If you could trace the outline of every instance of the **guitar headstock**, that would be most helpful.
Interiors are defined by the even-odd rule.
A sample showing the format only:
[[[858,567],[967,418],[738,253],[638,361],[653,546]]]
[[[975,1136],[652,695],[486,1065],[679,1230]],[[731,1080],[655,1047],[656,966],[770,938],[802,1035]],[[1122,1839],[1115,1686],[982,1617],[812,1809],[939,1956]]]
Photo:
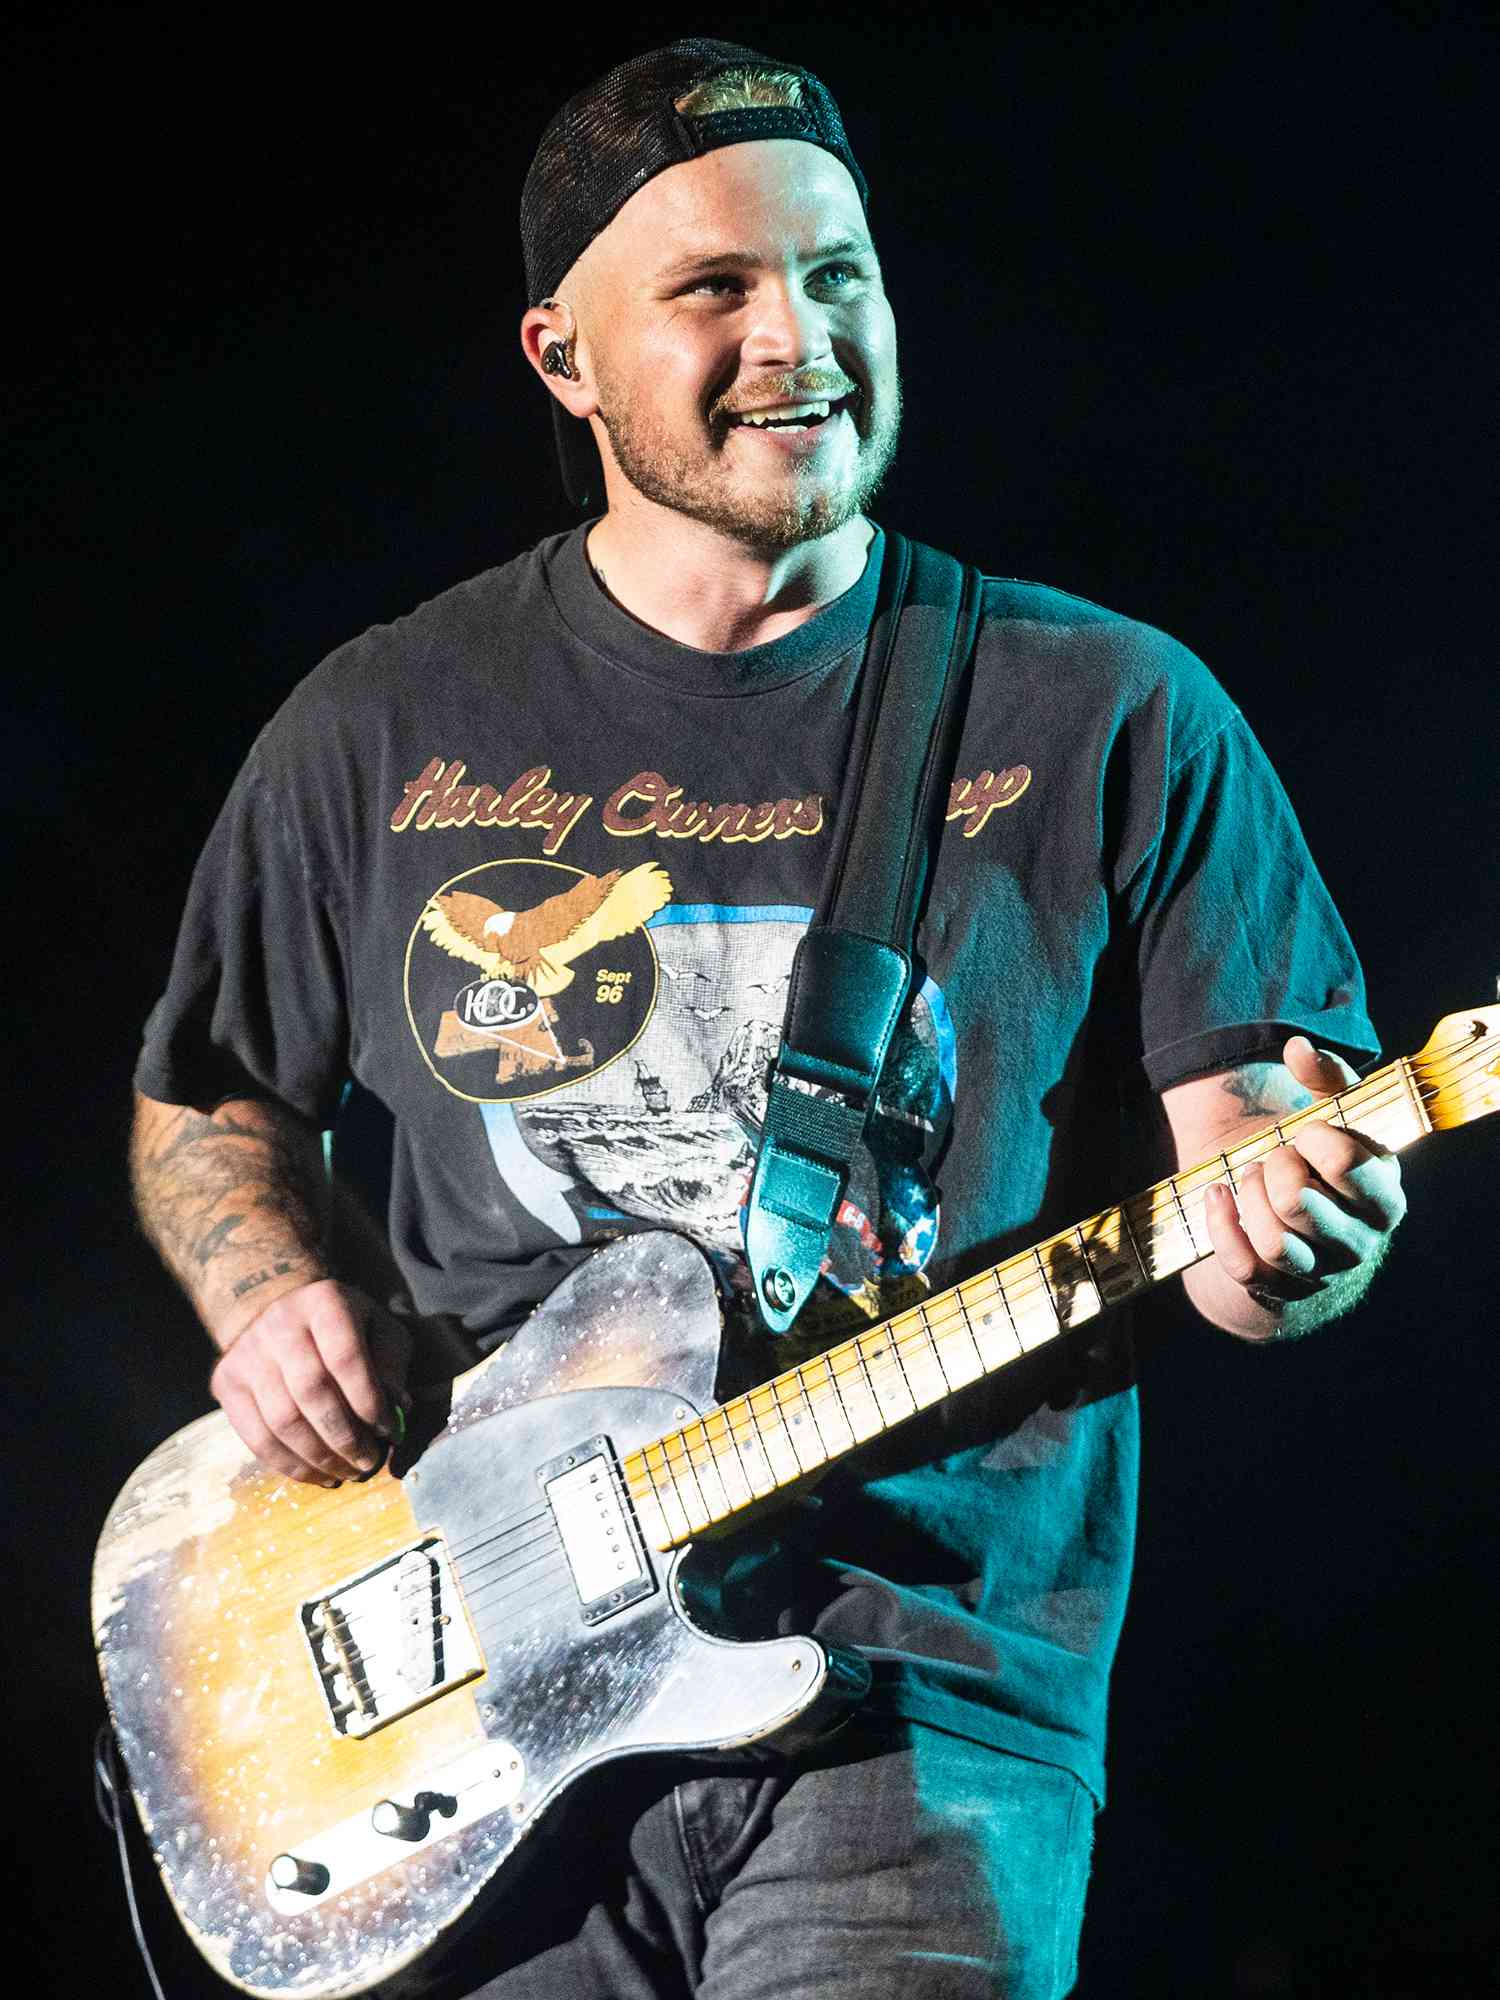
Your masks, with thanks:
[[[1424,1048],[1409,1062],[1433,1129],[1451,1129],[1500,1109],[1500,1004],[1447,1015],[1438,1023]]]

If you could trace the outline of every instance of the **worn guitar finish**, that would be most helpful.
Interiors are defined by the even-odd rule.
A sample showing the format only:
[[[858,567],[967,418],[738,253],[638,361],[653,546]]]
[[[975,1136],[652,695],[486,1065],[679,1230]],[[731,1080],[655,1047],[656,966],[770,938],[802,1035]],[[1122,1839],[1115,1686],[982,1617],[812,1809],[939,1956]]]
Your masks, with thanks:
[[[469,1911],[572,1778],[619,1755],[798,1741],[844,1713],[869,1680],[863,1662],[801,1637],[745,1645],[715,1638],[689,1622],[681,1590],[688,1547],[710,1529],[732,1528],[848,1451],[1208,1254],[1205,1198],[1314,1119],[1345,1124],[1392,1150],[1500,1109],[1500,1006],[1444,1018],[1423,1050],[1068,1229],[721,1405],[712,1404],[719,1324],[713,1280],[702,1254],[678,1237],[642,1234],[602,1250],[558,1288],[508,1345],[453,1383],[451,1401],[371,1480],[330,1491],[263,1473],[221,1415],[205,1417],[159,1447],[116,1500],[100,1541],[94,1575],[94,1631],[121,1752],[165,1884],[189,1932],[219,1973],[256,1995],[356,1993],[405,1967]]]
[[[650,1234],[607,1248],[578,1270],[505,1348],[457,1381],[448,1421],[408,1471],[329,1491],[264,1474],[219,1414],[190,1425],[146,1460],[111,1512],[98,1550],[94,1594],[95,1630],[121,1752],[168,1889],[183,1921],[220,1974],[254,1993],[354,1993],[411,1961],[463,1913],[570,1778],[602,1759],[633,1751],[721,1746],[761,1739],[860,1686],[860,1676],[808,1638],[733,1646],[698,1632],[682,1613],[674,1575],[682,1556],[645,1555],[649,1591],[596,1625],[585,1624],[569,1560],[537,1468],[602,1436],[619,1455],[681,1422],[711,1398],[719,1322],[712,1277],[702,1256],[681,1238]],[[444,1537],[462,1595],[439,1614],[468,1622],[486,1670],[365,1735],[339,1731],[299,1607],[432,1535]],[[420,1794],[438,1795],[422,1839],[374,1831],[369,1816],[381,1801],[417,1817]],[[278,1889],[269,1872],[278,1855],[304,1863],[306,1888]]]

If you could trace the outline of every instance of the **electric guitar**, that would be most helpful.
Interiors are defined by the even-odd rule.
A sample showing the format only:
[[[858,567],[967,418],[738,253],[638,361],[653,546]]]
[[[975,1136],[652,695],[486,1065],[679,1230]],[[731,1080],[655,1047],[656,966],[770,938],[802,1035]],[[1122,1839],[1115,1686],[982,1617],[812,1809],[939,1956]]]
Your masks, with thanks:
[[[579,1774],[624,1755],[795,1745],[845,1715],[869,1682],[863,1661],[804,1637],[728,1642],[689,1621],[682,1584],[694,1540],[733,1529],[858,1445],[1209,1254],[1203,1198],[1314,1118],[1346,1123],[1393,1150],[1500,1109],[1500,1005],[1444,1018],[1420,1054],[1390,1063],[1349,1088],[718,1406],[712,1402],[720,1315],[709,1265],[686,1239],[654,1232],[621,1239],[579,1266],[505,1346],[453,1382],[448,1406],[420,1423],[375,1476],[330,1492],[264,1472],[219,1413],[188,1425],[145,1460],[114,1503],[97,1547],[92,1616],[108,1704],[139,1811],[173,1905],[215,1971],[253,1995],[352,1995],[406,1967],[504,1881],[544,1815]]]

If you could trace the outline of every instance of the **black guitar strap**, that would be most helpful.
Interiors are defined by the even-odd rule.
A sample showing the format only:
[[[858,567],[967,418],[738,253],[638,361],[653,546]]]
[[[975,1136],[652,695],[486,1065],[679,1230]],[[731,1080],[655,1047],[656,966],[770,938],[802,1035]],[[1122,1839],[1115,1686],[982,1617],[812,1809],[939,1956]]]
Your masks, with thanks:
[[[962,689],[978,630],[983,579],[977,569],[888,530],[880,590],[867,647],[849,771],[835,820],[829,869],[815,916],[794,957],[785,1017],[744,1224],[746,1251],[761,1317],[774,1333],[786,1333],[814,1286],[891,1039],[908,997],[914,929],[932,848],[941,825],[964,705]]]

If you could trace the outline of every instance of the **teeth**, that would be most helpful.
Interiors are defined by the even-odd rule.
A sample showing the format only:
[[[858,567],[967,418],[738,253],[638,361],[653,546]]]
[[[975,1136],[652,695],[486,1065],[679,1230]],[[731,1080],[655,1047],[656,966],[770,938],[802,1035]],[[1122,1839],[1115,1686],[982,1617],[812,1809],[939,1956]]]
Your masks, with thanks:
[[[774,410],[738,413],[738,421],[763,426],[774,421],[789,422],[815,416],[823,419],[829,415],[831,406],[828,401],[807,403]]]

